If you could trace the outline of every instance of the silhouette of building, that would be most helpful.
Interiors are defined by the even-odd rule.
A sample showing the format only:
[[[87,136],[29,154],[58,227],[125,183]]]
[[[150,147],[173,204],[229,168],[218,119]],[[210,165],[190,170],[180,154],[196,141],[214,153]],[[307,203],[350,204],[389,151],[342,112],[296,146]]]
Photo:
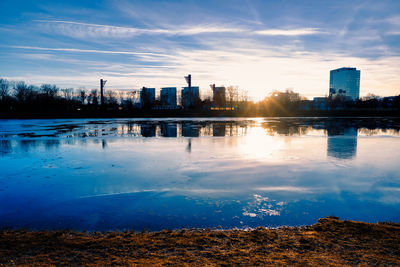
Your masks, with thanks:
[[[348,68],[344,67],[344,68],[335,69],[330,71],[330,81],[329,96],[332,97],[342,96],[352,100],[355,100],[359,98],[360,84],[360,71],[355,68]]]
[[[198,106],[200,102],[199,87],[197,86],[193,87],[183,87],[181,94],[182,105],[185,109],[190,108],[196,107]]]
[[[141,107],[144,108],[150,108],[153,104],[155,101],[155,88],[149,88],[143,87],[140,92],[140,99]]]
[[[213,93],[213,100],[215,107],[224,107],[226,103],[226,91],[225,87],[216,87],[214,83],[213,85],[211,85]]]
[[[176,87],[164,87],[166,88],[161,88],[160,99],[162,108],[171,109],[175,109],[177,105],[177,92]]]

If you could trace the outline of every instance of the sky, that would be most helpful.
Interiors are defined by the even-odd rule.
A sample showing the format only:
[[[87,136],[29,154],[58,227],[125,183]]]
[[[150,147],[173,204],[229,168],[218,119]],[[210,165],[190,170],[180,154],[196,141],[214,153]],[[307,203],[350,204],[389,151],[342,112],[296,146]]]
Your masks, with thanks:
[[[203,95],[210,93],[210,84],[238,87],[246,91],[253,100],[260,100],[275,90],[283,91],[289,88],[308,98],[327,95],[329,88],[329,71],[341,67],[355,67],[361,70],[360,96],[370,93],[382,96],[400,95],[400,0],[367,1],[287,0],[256,1],[248,0],[156,1],[100,0],[38,1],[0,0],[0,77],[12,80],[22,80],[30,84],[52,83],[64,88],[70,87],[91,89],[99,86],[99,78],[107,79],[106,89],[135,89],[143,87],[181,87],[186,85],[184,76],[191,73],[193,85],[199,86]]]

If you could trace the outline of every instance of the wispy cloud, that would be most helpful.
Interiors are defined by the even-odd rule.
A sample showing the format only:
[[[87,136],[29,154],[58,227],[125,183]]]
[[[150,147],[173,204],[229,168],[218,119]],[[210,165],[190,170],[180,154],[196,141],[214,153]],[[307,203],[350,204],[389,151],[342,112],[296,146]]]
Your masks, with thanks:
[[[273,90],[283,90],[290,87],[308,97],[324,95],[328,89],[330,69],[346,66],[353,66],[361,69],[361,95],[370,92],[380,95],[390,95],[399,94],[400,53],[398,42],[400,19],[394,8],[386,3],[374,4],[372,9],[370,4],[348,3],[344,0],[328,4],[315,0],[314,4],[306,7],[302,4],[288,4],[281,1],[229,1],[229,7],[226,2],[168,1],[156,3],[119,0],[97,6],[83,2],[77,3],[51,4],[30,10],[34,4],[24,7],[24,16],[16,20],[18,14],[6,14],[0,29],[4,37],[0,42],[0,60],[8,64],[0,64],[0,70],[3,76],[18,78],[34,83],[54,82],[61,86],[97,86],[99,77],[109,78],[109,85],[118,88],[182,86],[186,83],[182,77],[188,73],[192,74],[194,83],[204,89],[211,83],[240,86],[256,99],[261,98]]]
[[[389,35],[400,35],[400,31],[390,31],[385,34]]]
[[[69,21],[55,20],[35,20],[38,22],[53,24],[59,24],[61,30],[67,30],[68,25],[76,28],[80,26],[81,30],[85,29],[89,32],[95,32],[99,34],[105,34],[114,36],[139,35],[145,34],[152,35],[156,34],[167,35],[192,35],[208,33],[239,33],[244,32],[247,30],[239,28],[222,26],[210,25],[200,25],[191,27],[171,28],[145,28],[125,27],[108,25],[96,24],[85,23]]]
[[[94,35],[105,36],[105,35],[117,37],[130,37],[138,35],[179,35],[186,36],[202,34],[225,33],[252,35],[283,36],[291,36],[308,35],[319,34],[322,32],[317,28],[279,29],[270,29],[256,30],[242,26],[242,27],[221,25],[207,24],[192,26],[188,26],[164,28],[146,28],[126,27],[107,25],[86,23],[70,21],[56,20],[35,20],[38,22],[58,25],[58,29],[62,32],[67,33],[71,30],[74,35],[77,35],[77,31],[84,31],[89,35]]]
[[[318,34],[323,33],[317,28],[301,28],[299,29],[271,29],[255,31],[254,33],[259,35],[276,36],[290,36],[309,35]]]
[[[69,52],[82,53],[88,53],[109,54],[116,54],[125,55],[146,56],[155,56],[159,57],[161,56],[165,57],[169,57],[169,55],[160,53],[140,52],[126,51],[122,51],[100,50],[87,49],[67,48],[49,48],[45,47],[23,46],[10,46],[11,48],[24,49],[34,50],[53,51]]]
[[[66,65],[62,76],[58,77],[54,76],[60,86],[71,86],[65,73],[80,65],[79,69],[74,70],[77,76],[86,76],[78,85],[90,87],[97,84],[98,77],[109,77],[114,88],[138,88],[142,86],[160,87],[169,86],[184,86],[183,75],[189,72],[193,75],[193,82],[205,90],[211,82],[223,85],[237,85],[241,88],[248,90],[254,99],[260,99],[274,89],[281,90],[291,87],[308,97],[326,94],[328,90],[329,70],[335,68],[343,66],[357,66],[362,72],[361,95],[371,92],[381,95],[399,94],[400,91],[392,91],[394,87],[400,83],[400,79],[397,74],[400,67],[400,59],[396,57],[377,59],[367,59],[352,57],[334,53],[317,53],[293,51],[291,47],[282,48],[272,53],[270,48],[249,46],[248,49],[233,47],[227,52],[216,44],[213,48],[201,49],[177,49],[166,57],[162,56],[158,57],[146,55],[149,53],[135,53],[135,60],[122,57],[112,64],[104,64],[99,57],[97,61],[86,62],[82,58],[82,65],[75,61],[73,68]],[[96,53],[96,50],[73,49],[66,48],[58,49],[33,47],[34,50],[48,50],[68,53],[67,59],[73,56],[79,60],[79,53]],[[28,82],[37,81],[48,81],[50,76],[45,77],[38,73],[27,76]],[[127,51],[119,51],[124,55],[134,53]],[[311,79],[308,75],[309,71],[314,74]],[[22,45],[21,49],[30,49]],[[117,55],[118,51],[111,51],[112,53]],[[147,63],[139,65],[138,61]],[[160,55],[168,54],[168,50]],[[106,52],[99,50],[99,54]]]

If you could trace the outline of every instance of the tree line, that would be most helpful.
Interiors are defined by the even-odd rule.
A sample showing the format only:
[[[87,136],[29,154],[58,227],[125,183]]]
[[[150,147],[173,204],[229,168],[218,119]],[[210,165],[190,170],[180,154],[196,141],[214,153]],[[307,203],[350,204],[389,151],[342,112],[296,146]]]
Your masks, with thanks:
[[[211,96],[206,97],[190,110],[157,110],[160,100],[155,101],[153,109],[141,110],[139,104],[139,91],[124,91],[106,90],[104,94],[104,104],[100,105],[100,93],[98,89],[87,90],[83,88],[61,88],[51,84],[42,84],[41,86],[29,85],[22,81],[11,81],[0,78],[0,107],[1,117],[28,117],[37,113],[37,117],[46,116],[69,116],[73,117],[88,116],[176,116],[297,116],[363,115],[371,115],[378,114],[399,115],[400,107],[400,96],[386,97],[380,97],[370,94],[353,102],[341,97],[332,98],[324,97],[317,107],[314,101],[309,100],[290,89],[283,92],[274,91],[262,100],[257,102],[250,101],[247,92],[235,86],[226,87],[226,98],[220,105],[230,108],[226,110],[210,110],[214,104]]]
[[[71,88],[59,88],[58,86],[50,84],[42,84],[41,86],[29,85],[22,81],[9,81],[6,79],[0,79],[0,110],[3,112],[19,112],[21,113],[34,111],[35,112],[44,112],[48,111],[57,112],[62,112],[75,111],[84,109],[95,110],[99,109],[100,105],[100,93],[98,89],[87,90],[84,88],[75,89]],[[136,92],[130,92],[106,90],[104,96],[104,108],[109,109],[114,109],[118,108],[122,105],[129,107],[133,107],[136,97]]]

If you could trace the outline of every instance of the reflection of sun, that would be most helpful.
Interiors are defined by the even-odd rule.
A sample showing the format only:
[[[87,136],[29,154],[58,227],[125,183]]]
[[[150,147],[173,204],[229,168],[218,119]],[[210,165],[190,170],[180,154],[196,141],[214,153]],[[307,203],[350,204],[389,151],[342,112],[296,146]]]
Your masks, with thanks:
[[[282,140],[274,136],[271,136],[267,134],[266,130],[259,126],[257,127],[250,127],[248,130],[247,135],[242,138],[240,144],[239,143],[240,150],[243,156],[247,158],[261,158],[272,157],[272,153],[277,150],[281,149],[283,145]]]

